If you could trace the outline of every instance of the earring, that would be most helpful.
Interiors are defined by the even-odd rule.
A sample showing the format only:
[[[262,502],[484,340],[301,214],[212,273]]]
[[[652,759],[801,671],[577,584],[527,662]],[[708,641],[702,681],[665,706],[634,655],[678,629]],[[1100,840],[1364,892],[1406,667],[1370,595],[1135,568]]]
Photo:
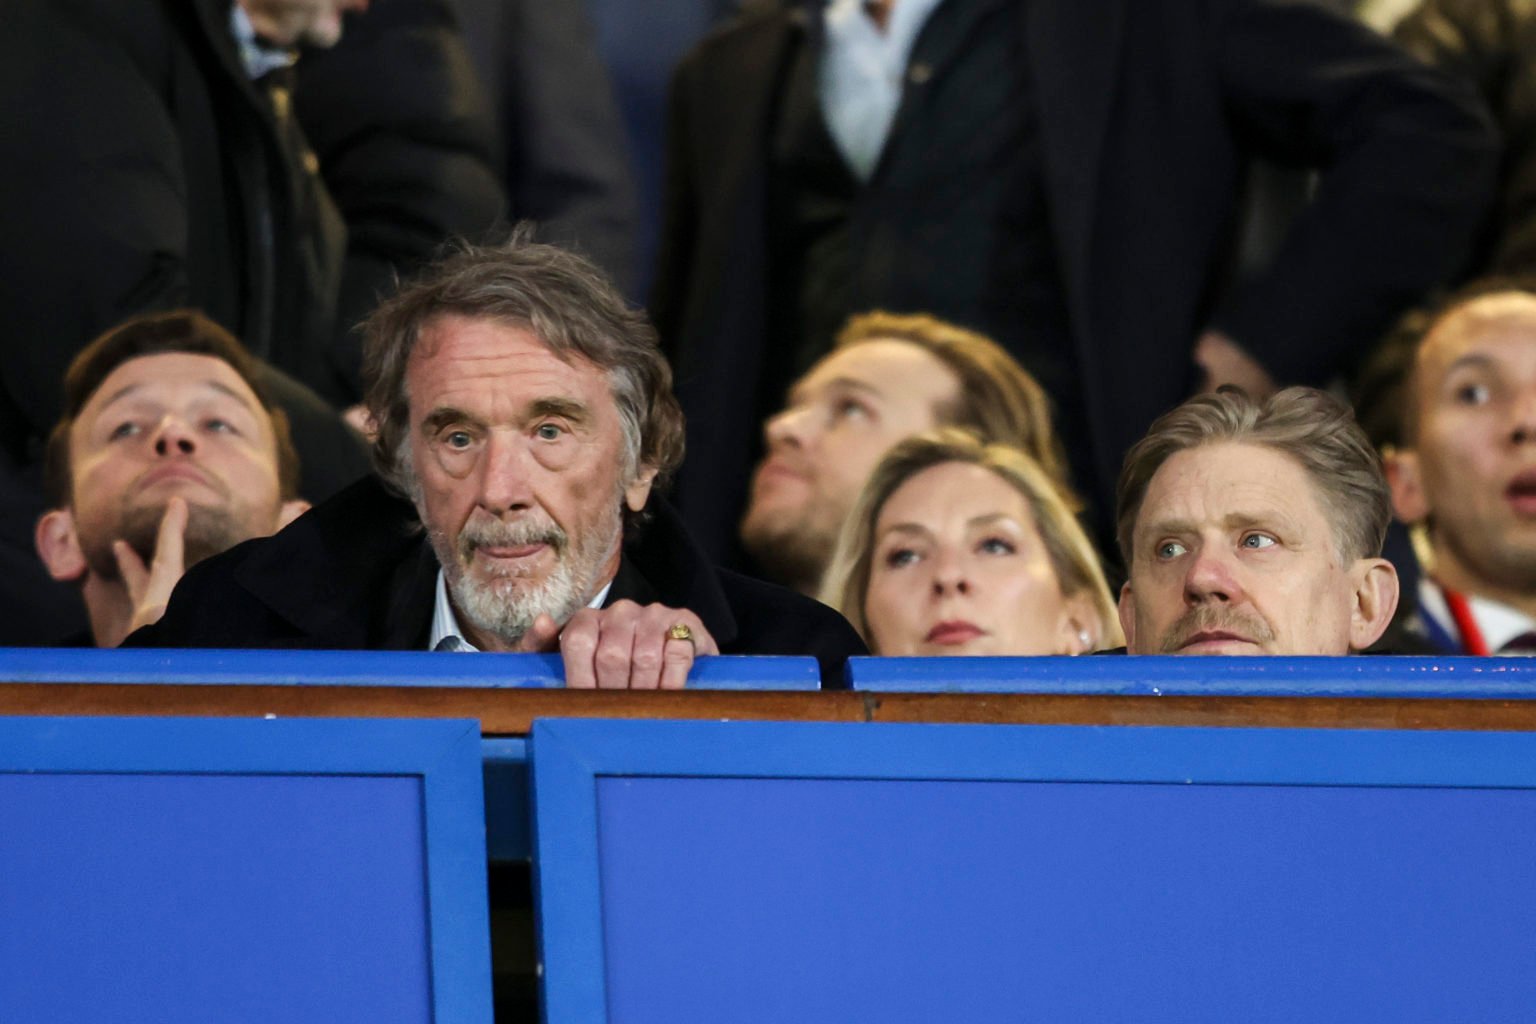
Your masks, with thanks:
[[[1092,645],[1092,641],[1088,631],[1080,628],[1077,635],[1081,646],[1081,653],[1088,653],[1091,649]]]

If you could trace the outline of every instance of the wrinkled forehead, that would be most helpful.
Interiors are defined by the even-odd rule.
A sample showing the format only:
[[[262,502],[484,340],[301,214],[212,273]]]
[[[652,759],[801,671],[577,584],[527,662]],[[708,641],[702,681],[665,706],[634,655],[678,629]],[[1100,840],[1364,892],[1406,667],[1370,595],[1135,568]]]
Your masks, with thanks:
[[[807,402],[840,386],[866,389],[887,401],[923,405],[935,405],[957,397],[960,384],[954,372],[942,361],[918,345],[895,338],[873,338],[835,349],[810,369],[791,389],[790,398],[792,404]]]
[[[241,409],[270,427],[270,416],[251,387],[231,365],[215,356],[187,353],[156,353],[127,360],[107,375],[85,403],[75,421],[76,428],[87,428],[102,416],[110,416],[129,406],[150,406],[169,409],[183,409],[196,405],[222,406]]]
[[[610,372],[573,347],[554,344],[538,332],[532,324],[521,320],[443,313],[428,319],[419,329],[405,362],[405,383],[426,373],[440,372],[450,364],[464,360],[477,361],[491,369],[512,370],[526,366],[560,364],[576,373],[593,375],[606,383],[612,378]]]
[[[1150,480],[1134,527],[1137,537],[1162,530],[1270,524],[1337,535],[1320,486],[1303,464],[1288,453],[1264,445],[1240,442],[1214,442],[1176,452],[1161,465]]]
[[[1536,295],[1522,292],[1501,292],[1471,300],[1443,318],[1422,340],[1415,358],[1415,370],[1423,384],[1436,387],[1448,373],[1469,360],[1485,359],[1491,362],[1536,362]]]
[[[620,407],[614,375],[574,349],[559,352],[528,325],[492,319],[443,316],[427,323],[409,355],[404,376],[404,393],[412,423],[420,425],[430,419],[450,415],[491,422],[509,421],[530,415],[567,414],[588,418],[604,433],[624,434],[624,413]]]

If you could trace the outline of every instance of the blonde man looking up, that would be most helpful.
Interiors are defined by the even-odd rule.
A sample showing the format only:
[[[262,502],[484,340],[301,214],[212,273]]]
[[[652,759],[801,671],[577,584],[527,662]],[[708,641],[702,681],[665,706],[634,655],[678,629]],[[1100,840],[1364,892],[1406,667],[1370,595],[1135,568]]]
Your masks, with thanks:
[[[940,426],[964,427],[986,442],[1016,446],[1034,459],[1076,510],[1060,443],[1051,428],[1051,404],[1036,380],[990,338],[929,316],[874,312],[852,317],[838,335],[833,350],[791,387],[784,409],[765,423],[766,454],[754,474],[740,539],[765,575],[811,596],[818,592],[840,528],[871,471],[889,449],[904,438]]]

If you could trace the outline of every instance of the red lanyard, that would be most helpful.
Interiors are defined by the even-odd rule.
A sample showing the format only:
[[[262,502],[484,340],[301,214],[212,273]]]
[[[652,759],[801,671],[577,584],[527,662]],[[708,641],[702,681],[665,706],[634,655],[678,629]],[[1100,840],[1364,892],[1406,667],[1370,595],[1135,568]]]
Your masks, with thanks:
[[[1461,639],[1465,654],[1476,656],[1488,656],[1490,652],[1482,633],[1475,620],[1468,602],[1464,596],[1451,588],[1442,586],[1442,592],[1451,615]]]

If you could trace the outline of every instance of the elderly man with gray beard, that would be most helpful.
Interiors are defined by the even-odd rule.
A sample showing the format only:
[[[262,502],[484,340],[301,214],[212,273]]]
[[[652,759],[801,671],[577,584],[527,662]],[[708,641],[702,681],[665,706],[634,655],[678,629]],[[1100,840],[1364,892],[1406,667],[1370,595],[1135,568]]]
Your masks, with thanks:
[[[696,653],[803,654],[819,657],[825,679],[838,677],[843,659],[864,649],[851,627],[832,610],[789,591],[711,567],[654,489],[682,460],[682,420],[653,331],[585,259],[516,238],[503,248],[466,247],[428,269],[382,305],[366,324],[364,372],[378,477],[357,484],[264,542],[247,544],[196,567],[178,586],[160,623],[130,637],[131,644],[170,646],[357,648],[511,652],[562,651],[568,686],[682,687]]]

